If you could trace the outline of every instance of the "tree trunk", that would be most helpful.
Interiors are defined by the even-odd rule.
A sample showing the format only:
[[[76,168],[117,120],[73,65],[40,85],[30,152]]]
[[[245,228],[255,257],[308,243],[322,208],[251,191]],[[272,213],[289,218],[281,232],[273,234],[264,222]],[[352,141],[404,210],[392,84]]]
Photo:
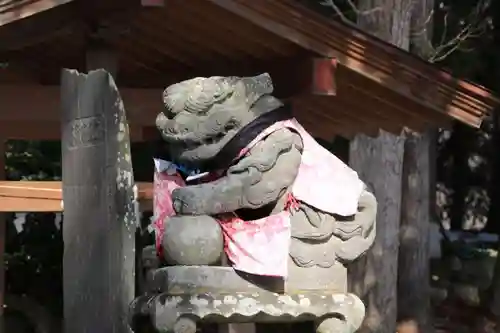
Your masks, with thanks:
[[[430,211],[430,171],[431,163],[430,156],[433,138],[432,131],[420,135],[416,134],[408,134],[404,148],[403,171],[403,185],[400,233],[400,242],[398,266],[398,322],[412,322],[418,326],[421,332],[429,332],[431,328],[429,316],[430,305],[429,238],[431,216]]]
[[[349,282],[351,291],[359,295],[364,301],[367,308],[367,314],[363,325],[359,332],[396,333],[397,307],[397,275],[399,236],[399,229],[401,213],[402,167],[403,163],[404,137],[381,132],[377,138],[369,138],[363,135],[358,135],[352,140],[350,150],[350,164],[359,173],[361,178],[374,193],[378,201],[377,234],[373,247],[365,256],[349,267]],[[360,28],[408,51],[410,43],[410,11],[412,0],[359,0],[359,9],[361,13],[366,12],[374,8],[381,8],[369,15],[359,15],[358,20]]]
[[[39,303],[34,299],[30,298],[26,295],[22,296],[10,294],[5,294],[5,307],[8,308],[11,313],[14,313],[12,321],[15,326],[16,321],[22,321],[24,327],[28,327],[33,329],[33,333],[61,333],[61,322],[52,316],[48,308]],[[8,317],[6,322],[9,323]],[[6,328],[10,328],[8,325]],[[31,333],[31,330],[27,331]],[[20,331],[15,333],[21,333]]]
[[[453,164],[451,185],[453,193],[452,196],[452,202],[450,214],[450,230],[462,230],[465,212],[465,200],[467,192],[467,176],[469,171],[467,166],[468,148],[468,130],[464,124],[456,123],[453,129],[452,137],[450,138],[453,157]]]
[[[0,333],[5,333],[4,316],[4,306],[5,302],[4,298],[6,286],[5,279],[5,262],[6,238],[6,214],[0,214],[0,275]],[[6,146],[4,138],[0,138],[0,180],[4,180],[6,175],[6,165],[5,163],[6,159],[5,152]]]
[[[493,144],[492,146],[496,148],[492,157],[492,168],[493,172],[489,186],[488,193],[490,200],[490,207],[489,207],[487,223],[483,231],[493,233],[500,235],[500,171],[500,152],[498,147],[500,147],[500,109],[499,107],[493,115],[493,119],[492,140]]]
[[[488,302],[489,311],[493,314],[496,322],[497,332],[500,332],[500,256],[497,256],[496,265],[489,292],[488,294],[490,298]],[[495,134],[493,138],[494,156],[494,163],[497,163],[492,170],[494,178],[492,182],[496,182],[500,183],[500,171],[497,166],[500,166],[500,115],[499,117],[500,108],[497,108],[494,116],[495,126]],[[498,23],[500,22],[500,3],[497,1],[493,1],[491,11],[493,14],[493,21],[495,21],[493,37],[494,35],[493,45],[498,45],[500,42],[500,27]],[[498,188],[492,187],[490,209],[489,218],[498,218],[500,214],[498,215],[493,215],[494,212],[500,204],[500,194]],[[500,59],[494,56],[491,68],[493,78],[497,77],[500,72]],[[492,220],[488,219],[488,224],[496,224],[500,222],[497,220]],[[496,92],[500,92],[500,84],[496,80]],[[498,250],[500,251],[500,246]]]
[[[359,134],[351,143],[350,158],[351,166],[359,172],[360,176],[374,193],[379,204],[377,216],[377,235],[373,247],[365,256],[359,259],[349,267],[349,289],[362,298],[367,308],[366,320],[359,332],[392,333],[396,331],[397,308],[397,273],[399,236],[401,184],[404,138],[382,132],[376,140]],[[379,172],[383,169],[387,172]]]
[[[411,323],[419,328],[421,332],[431,332],[432,327],[430,317],[430,253],[429,242],[431,221],[434,216],[435,196],[436,189],[433,175],[431,173],[435,168],[435,160],[430,157],[436,147],[437,130],[429,130],[420,134],[408,133],[405,143],[403,164],[402,193],[399,258],[398,263],[398,323]],[[429,19],[434,7],[434,0],[423,0],[414,3],[411,20],[412,31],[418,32],[412,38],[412,52],[422,57],[427,58],[429,41],[432,40],[432,23]],[[424,30],[428,33],[420,33]]]

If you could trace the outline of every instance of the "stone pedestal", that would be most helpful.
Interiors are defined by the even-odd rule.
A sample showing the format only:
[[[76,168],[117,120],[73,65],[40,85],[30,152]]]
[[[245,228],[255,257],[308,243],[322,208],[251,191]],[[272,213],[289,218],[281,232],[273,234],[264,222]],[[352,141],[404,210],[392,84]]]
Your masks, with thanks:
[[[361,301],[356,295],[340,292],[334,293],[328,289],[307,289],[299,292],[300,286],[286,285],[282,279],[257,277],[238,273],[229,267],[199,266],[174,266],[150,270],[147,281],[149,289],[147,294],[136,299],[131,306],[132,320],[136,317],[148,318],[152,327],[158,332],[195,333],[199,322],[223,323],[273,323],[305,321],[316,321],[317,332],[328,333],[346,333],[355,332],[364,318],[365,310]],[[138,323],[137,319],[131,322]]]

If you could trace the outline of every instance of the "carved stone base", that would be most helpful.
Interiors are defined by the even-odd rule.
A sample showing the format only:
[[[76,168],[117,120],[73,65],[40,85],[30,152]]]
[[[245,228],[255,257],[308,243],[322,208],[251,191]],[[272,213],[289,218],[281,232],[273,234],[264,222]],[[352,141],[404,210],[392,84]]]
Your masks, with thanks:
[[[253,277],[236,273],[232,268],[224,267],[190,266],[174,266],[152,271],[149,277],[150,294],[137,298],[131,306],[131,316],[148,316],[152,325],[157,332],[196,333],[197,322],[230,323],[274,323],[298,321],[316,321],[317,332],[326,333],[353,333],[360,327],[365,314],[364,305],[356,295],[344,293],[333,293],[327,290],[310,290],[292,293],[285,293],[278,291],[283,284],[281,279]]]

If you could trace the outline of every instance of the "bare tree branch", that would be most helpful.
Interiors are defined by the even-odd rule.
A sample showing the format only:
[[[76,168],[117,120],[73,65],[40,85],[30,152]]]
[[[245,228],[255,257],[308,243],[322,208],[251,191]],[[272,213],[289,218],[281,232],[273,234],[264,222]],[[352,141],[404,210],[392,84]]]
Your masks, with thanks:
[[[341,9],[335,4],[334,0],[326,0],[320,3],[323,5],[325,5],[331,7],[341,20],[345,23],[352,26],[353,25],[355,25],[355,23],[353,22],[345,16]]]
[[[428,27],[427,27],[431,21],[434,15],[434,9],[432,9],[424,22],[418,28],[418,29],[413,28],[412,31],[412,35],[414,36],[427,35],[428,33]]]
[[[440,42],[437,46],[433,47],[433,50],[428,59],[431,62],[438,62],[442,61],[458,50],[463,51],[465,44],[472,39],[480,37],[487,29],[487,21],[484,15],[489,5],[489,0],[480,0],[466,19],[459,21],[463,22],[464,26],[456,35],[450,38],[448,36],[449,30],[449,11],[445,13],[443,20],[444,27]]]
[[[482,36],[489,26],[489,24],[485,14],[490,5],[490,0],[479,0],[475,7],[469,15],[460,21],[464,24],[455,35],[450,37],[450,32],[457,27],[450,27],[450,9],[442,3],[439,9],[444,12],[442,26],[443,24],[443,30],[437,44],[433,44],[431,40],[427,37],[430,23],[436,14],[435,9],[431,10],[424,22],[418,27],[414,28],[410,31],[411,37],[420,37],[428,50],[426,57],[429,62],[437,62],[442,61],[456,51],[467,52],[472,50],[464,45],[472,39]],[[362,11],[358,8],[353,0],[344,0],[349,8],[347,12],[353,12],[358,18],[361,16],[373,16],[380,12],[391,10],[396,10],[381,6],[368,10]],[[348,18],[345,11],[342,11],[336,2],[338,0],[323,0],[320,4],[331,7],[337,16],[345,23],[352,26],[356,26],[356,23]],[[410,19],[414,6],[418,0],[408,1],[407,7],[403,10],[403,19]]]
[[[353,0],[345,0],[349,7],[348,13],[354,13],[357,17],[364,16],[370,16],[386,10],[383,6],[376,7],[368,10],[360,10],[356,5]],[[332,8],[337,16],[345,23],[352,26],[356,26],[357,23],[349,19],[336,3],[336,0],[324,0],[319,4]]]

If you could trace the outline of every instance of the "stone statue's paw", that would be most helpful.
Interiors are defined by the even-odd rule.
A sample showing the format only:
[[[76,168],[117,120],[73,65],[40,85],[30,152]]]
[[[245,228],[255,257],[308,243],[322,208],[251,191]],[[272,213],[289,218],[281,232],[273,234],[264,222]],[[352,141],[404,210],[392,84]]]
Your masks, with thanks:
[[[337,247],[335,251],[336,257],[340,262],[345,263],[351,262],[355,260],[366,253],[373,244],[375,236],[375,229],[368,237],[356,236],[349,239],[340,243]]]
[[[176,333],[196,333],[197,331],[197,324],[195,320],[188,317],[182,317],[178,318],[174,326],[173,332]]]
[[[327,315],[320,318],[315,322],[316,329],[316,333],[354,333],[361,327],[365,314],[365,307],[361,300],[356,296],[352,294],[349,294],[348,299],[348,307],[344,307],[344,311],[338,316]]]
[[[322,320],[317,322],[316,324],[316,328],[315,332],[318,333],[350,333],[347,329],[347,325],[344,320],[335,317],[331,317],[329,318],[325,318]]]
[[[190,196],[191,192],[188,189],[184,188],[177,188],[179,189],[175,189],[172,193],[172,197],[173,207],[176,213],[179,214],[185,214],[189,211],[194,207],[190,207],[193,203],[193,195]]]
[[[218,222],[210,216],[174,216],[165,220],[165,230],[162,243],[165,259],[169,264],[178,265],[213,265],[220,261],[223,251],[223,238],[222,231]]]
[[[369,238],[375,226],[377,210],[377,202],[373,194],[365,190],[361,195],[359,202],[359,206],[358,211],[353,218],[345,221],[337,221],[335,226],[334,235],[345,241],[355,237]]]

